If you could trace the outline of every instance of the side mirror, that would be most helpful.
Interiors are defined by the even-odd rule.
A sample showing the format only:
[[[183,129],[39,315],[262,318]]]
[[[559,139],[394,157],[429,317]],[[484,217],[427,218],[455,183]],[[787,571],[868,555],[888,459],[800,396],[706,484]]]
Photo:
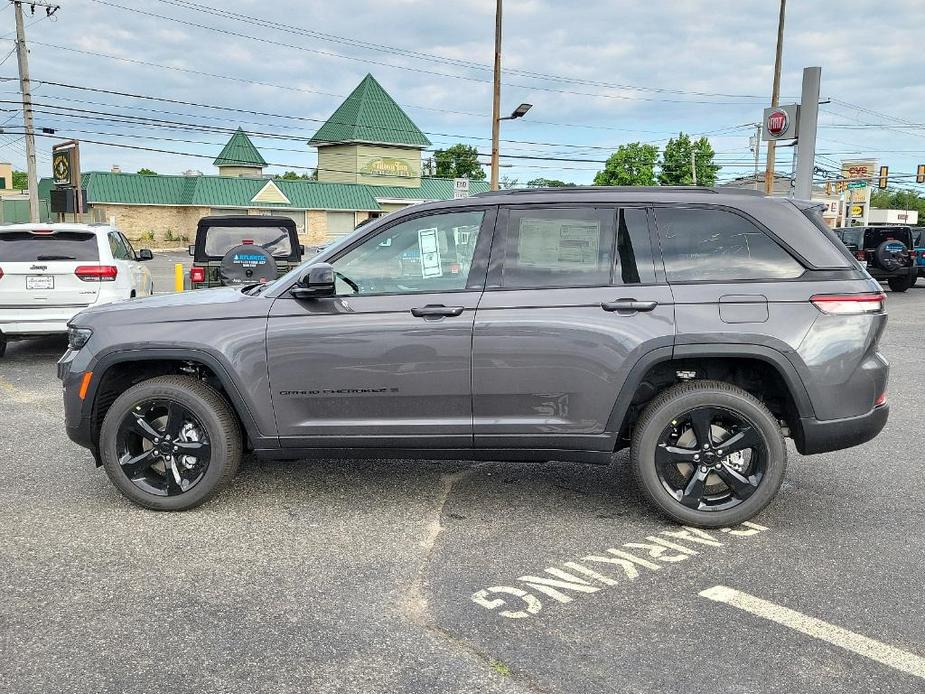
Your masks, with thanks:
[[[191,257],[195,255],[195,245],[192,244],[188,246],[188,253]]]
[[[153,259],[153,252],[149,249],[139,249],[137,256],[138,261],[148,261]]]
[[[333,296],[335,292],[335,271],[329,263],[318,263],[307,268],[300,278],[297,284],[291,288],[290,293],[295,299],[313,299]]]

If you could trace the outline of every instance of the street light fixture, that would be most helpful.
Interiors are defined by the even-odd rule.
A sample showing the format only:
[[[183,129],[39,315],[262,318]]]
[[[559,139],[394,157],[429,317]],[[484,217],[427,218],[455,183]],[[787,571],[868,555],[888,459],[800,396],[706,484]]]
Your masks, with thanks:
[[[532,108],[532,104],[525,103],[521,103],[508,117],[502,117],[498,120],[512,120],[517,119],[522,117]]]

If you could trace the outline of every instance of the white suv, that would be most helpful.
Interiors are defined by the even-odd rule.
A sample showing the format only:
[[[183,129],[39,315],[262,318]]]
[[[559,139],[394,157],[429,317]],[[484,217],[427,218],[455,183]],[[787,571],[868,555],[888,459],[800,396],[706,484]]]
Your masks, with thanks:
[[[0,227],[0,357],[4,353],[8,339],[21,336],[66,333],[68,321],[78,312],[89,306],[153,294],[153,279],[148,269],[140,263],[153,257],[150,250],[144,249],[137,253],[122,233],[109,225],[57,224],[20,224]]]

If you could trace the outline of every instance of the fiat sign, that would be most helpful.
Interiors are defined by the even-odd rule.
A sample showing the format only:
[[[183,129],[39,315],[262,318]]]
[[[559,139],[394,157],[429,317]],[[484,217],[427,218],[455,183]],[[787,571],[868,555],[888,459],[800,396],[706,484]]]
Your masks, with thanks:
[[[764,140],[791,140],[797,138],[799,113],[799,105],[793,104],[765,109],[763,121]]]
[[[785,131],[788,123],[788,117],[785,111],[775,110],[767,117],[767,129],[770,134],[778,136]]]

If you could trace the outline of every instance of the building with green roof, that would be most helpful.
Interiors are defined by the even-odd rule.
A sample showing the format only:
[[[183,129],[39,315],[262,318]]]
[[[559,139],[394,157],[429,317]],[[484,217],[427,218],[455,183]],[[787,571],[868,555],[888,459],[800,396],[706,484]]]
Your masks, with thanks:
[[[163,245],[180,245],[194,236],[197,223],[202,216],[228,214],[283,215],[294,219],[303,242],[312,245],[325,243],[351,232],[359,222],[423,201],[454,198],[454,180],[421,176],[421,151],[432,144],[371,75],[367,75],[308,142],[318,148],[317,180],[273,178],[262,173],[268,164],[246,133],[238,127],[213,163],[218,169],[219,175],[146,175],[115,172],[84,172],[82,178],[92,221],[112,221],[132,239]],[[40,198],[49,200],[54,181],[44,178],[39,185]],[[483,181],[471,181],[470,193],[485,191],[489,186]]]

